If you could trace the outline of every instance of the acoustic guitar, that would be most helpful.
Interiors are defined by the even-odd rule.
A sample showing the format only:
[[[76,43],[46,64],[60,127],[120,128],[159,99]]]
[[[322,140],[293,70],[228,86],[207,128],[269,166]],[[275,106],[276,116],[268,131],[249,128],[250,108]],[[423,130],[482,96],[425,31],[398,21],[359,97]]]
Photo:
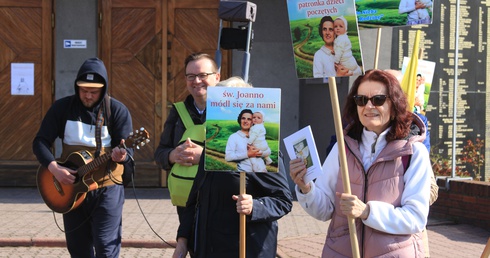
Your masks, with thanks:
[[[111,152],[107,152],[95,159],[90,152],[84,150],[75,152],[69,154],[65,161],[61,162],[56,162],[60,165],[77,171],[74,184],[61,184],[48,169],[42,165],[38,167],[37,176],[37,186],[41,196],[48,207],[55,212],[62,213],[66,213],[76,208],[82,203],[86,196],[87,192],[98,189],[98,185],[92,177],[93,172],[101,165],[105,165],[107,161],[111,159]],[[149,133],[143,128],[132,133],[126,140],[124,144],[119,145],[120,149],[126,147],[138,149],[149,142]]]

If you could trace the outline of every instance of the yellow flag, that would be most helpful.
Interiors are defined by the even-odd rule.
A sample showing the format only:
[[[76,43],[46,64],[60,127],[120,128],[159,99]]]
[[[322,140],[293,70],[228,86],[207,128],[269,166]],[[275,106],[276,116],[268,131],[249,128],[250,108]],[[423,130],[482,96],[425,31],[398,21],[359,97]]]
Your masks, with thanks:
[[[417,75],[418,57],[419,46],[420,34],[420,30],[417,30],[413,47],[412,54],[405,71],[403,77],[401,85],[402,88],[407,97],[408,104],[407,109],[412,112],[414,109],[416,89],[416,79]]]

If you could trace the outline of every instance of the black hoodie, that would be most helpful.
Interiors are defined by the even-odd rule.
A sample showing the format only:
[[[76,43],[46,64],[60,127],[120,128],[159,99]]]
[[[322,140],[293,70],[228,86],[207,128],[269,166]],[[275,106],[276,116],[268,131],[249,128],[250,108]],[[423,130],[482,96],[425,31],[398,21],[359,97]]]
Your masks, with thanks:
[[[60,99],[54,102],[44,117],[40,128],[33,142],[33,151],[41,165],[47,167],[55,158],[51,152],[51,148],[56,138],[62,139],[63,143],[69,145],[83,146],[88,148],[92,148],[96,146],[95,137],[96,117],[99,109],[103,107],[108,90],[107,71],[102,61],[97,58],[90,58],[85,61],[79,69],[77,77],[74,82],[75,94]],[[111,97],[110,104],[111,114],[109,120],[110,128],[107,127],[108,121],[104,120],[104,125],[102,129],[102,146],[114,148],[120,144],[121,139],[126,139],[132,130],[132,122],[130,113],[124,104]],[[82,104],[79,94],[79,88],[76,83],[79,80],[84,80],[87,74],[93,74],[104,84],[100,98],[92,108],[87,108]],[[131,149],[129,154],[133,155]]]

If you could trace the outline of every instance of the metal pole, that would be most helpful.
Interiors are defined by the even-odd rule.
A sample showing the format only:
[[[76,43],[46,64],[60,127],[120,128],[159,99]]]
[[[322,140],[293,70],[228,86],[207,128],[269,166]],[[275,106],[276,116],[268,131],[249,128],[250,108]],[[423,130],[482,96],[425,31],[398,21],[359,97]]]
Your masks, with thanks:
[[[246,47],[244,54],[243,60],[242,75],[244,81],[247,82],[248,82],[249,67],[250,59],[250,53],[249,53],[252,34],[252,23],[251,21],[249,22]]]
[[[456,0],[456,27],[455,32],[456,30],[455,41],[455,54],[454,77],[453,101],[453,130],[452,135],[453,133],[452,144],[452,178],[455,178],[456,174],[456,145],[457,123],[457,100],[458,78],[458,65],[459,59],[458,61],[459,47],[459,24],[460,0]]]
[[[217,48],[215,52],[215,60],[218,67],[218,72],[220,72],[221,68],[222,54],[221,56],[220,44],[222,32],[223,27],[222,26],[222,19],[220,19],[219,26],[219,32],[218,39]]]

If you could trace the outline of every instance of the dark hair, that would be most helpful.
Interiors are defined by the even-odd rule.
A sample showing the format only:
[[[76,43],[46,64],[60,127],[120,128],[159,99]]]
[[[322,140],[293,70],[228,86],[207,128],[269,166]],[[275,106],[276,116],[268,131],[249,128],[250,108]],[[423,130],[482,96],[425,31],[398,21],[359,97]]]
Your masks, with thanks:
[[[319,30],[319,34],[322,39],[323,37],[323,23],[327,21],[329,21],[333,23],[334,23],[334,21],[332,17],[330,16],[323,16],[321,20],[318,28]]]
[[[216,62],[215,61],[209,54],[201,52],[197,52],[197,53],[190,54],[185,60],[185,64],[184,68],[187,68],[187,66],[190,62],[202,59],[208,59],[212,64],[213,68],[213,72],[218,72],[218,67]]]
[[[252,110],[248,109],[243,109],[238,116],[237,121],[240,126],[241,124],[241,119],[243,115],[243,114],[248,113],[252,115],[253,115],[253,114]]]
[[[364,127],[360,122],[356,104],[354,100],[354,96],[357,95],[358,89],[361,83],[369,81],[379,82],[386,86],[387,90],[388,101],[391,101],[390,120],[391,128],[386,137],[387,141],[406,138],[409,133],[412,120],[411,112],[407,110],[408,102],[398,80],[390,73],[385,71],[373,69],[374,70],[368,70],[363,76],[359,76],[354,82],[350,91],[347,97],[346,104],[343,111],[343,121],[347,124],[354,123],[350,131],[355,139],[359,141]]]

